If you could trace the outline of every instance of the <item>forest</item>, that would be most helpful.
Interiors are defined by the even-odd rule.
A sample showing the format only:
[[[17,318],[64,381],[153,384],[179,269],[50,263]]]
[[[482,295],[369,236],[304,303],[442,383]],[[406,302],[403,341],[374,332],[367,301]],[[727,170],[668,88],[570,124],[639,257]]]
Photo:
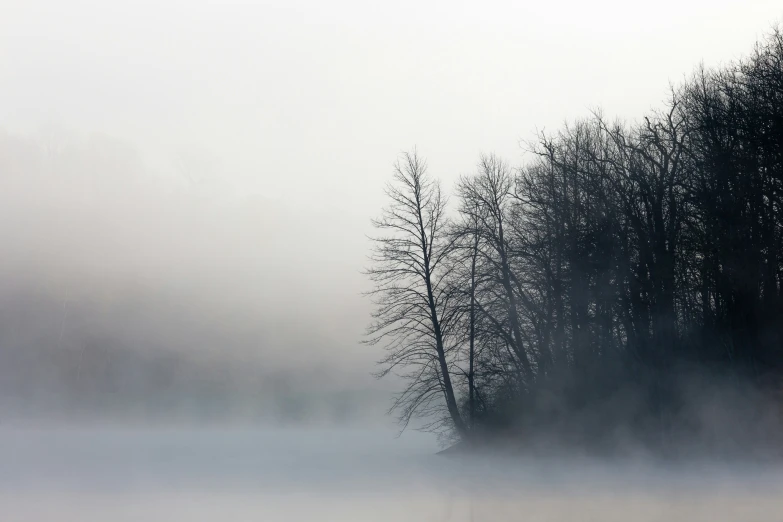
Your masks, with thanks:
[[[760,40],[746,57],[714,69],[698,67],[653,111],[632,122],[610,120],[599,111],[553,132],[542,132],[526,145],[525,160],[518,167],[493,154],[482,155],[473,174],[463,176],[449,194],[427,170],[427,161],[414,150],[400,156],[387,189],[387,205],[374,222],[373,250],[366,273],[372,282],[373,317],[365,342],[384,350],[377,375],[399,374],[406,383],[391,405],[404,430],[410,424],[442,434],[445,440],[479,444],[499,440],[526,449],[568,448],[593,451],[616,451],[622,444],[667,455],[698,449],[730,452],[783,446],[783,139],[783,32],[777,27]]]

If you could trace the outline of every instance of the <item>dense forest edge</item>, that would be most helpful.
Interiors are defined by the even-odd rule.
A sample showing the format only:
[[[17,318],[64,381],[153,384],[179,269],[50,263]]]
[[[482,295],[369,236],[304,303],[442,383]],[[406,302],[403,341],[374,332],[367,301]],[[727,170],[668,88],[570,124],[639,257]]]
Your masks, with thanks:
[[[365,342],[384,349],[378,377],[393,373],[405,378],[406,385],[392,405],[403,430],[412,422],[462,446],[502,445],[536,453],[567,450],[594,453],[640,452],[674,458],[697,453],[767,457],[780,456],[783,446],[783,33],[778,26],[758,42],[747,57],[716,69],[699,68],[676,87],[662,106],[634,123],[609,120],[599,112],[551,133],[540,133],[528,147],[527,161],[517,168],[496,155],[481,156],[474,174],[462,176],[450,198],[428,171],[426,160],[413,150],[400,156],[386,191],[388,203],[376,220],[368,276],[373,283],[374,314]]]

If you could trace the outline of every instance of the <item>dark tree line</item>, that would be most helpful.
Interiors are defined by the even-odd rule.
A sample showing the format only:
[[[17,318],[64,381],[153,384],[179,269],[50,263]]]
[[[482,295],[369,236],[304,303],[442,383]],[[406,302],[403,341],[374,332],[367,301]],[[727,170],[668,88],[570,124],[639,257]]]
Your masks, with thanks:
[[[381,374],[399,370],[409,384],[394,405],[406,424],[416,413],[432,420],[430,428],[452,427],[461,438],[490,433],[526,434],[546,426],[565,438],[600,440],[620,426],[641,438],[662,437],[681,427],[691,376],[709,376],[712,383],[744,382],[768,397],[780,397],[783,360],[783,33],[775,30],[746,59],[719,70],[699,69],[686,83],[674,89],[662,109],[631,125],[607,120],[598,112],[553,134],[541,134],[531,146],[532,159],[517,169],[492,154],[481,158],[476,173],[462,178],[456,188],[454,210],[446,213],[446,199],[415,152],[402,157],[388,192],[392,202],[376,225],[386,234],[377,238],[371,275],[378,304],[370,342],[384,341],[387,353]]]

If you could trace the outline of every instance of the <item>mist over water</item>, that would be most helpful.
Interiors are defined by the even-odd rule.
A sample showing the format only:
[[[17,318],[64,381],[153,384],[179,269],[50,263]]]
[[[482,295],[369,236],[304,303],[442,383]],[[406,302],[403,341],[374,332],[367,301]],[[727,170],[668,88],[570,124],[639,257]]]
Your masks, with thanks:
[[[187,428],[161,428],[96,426],[72,428],[6,428],[0,436],[0,503],[5,521],[53,520],[74,521],[267,520],[308,521],[494,521],[498,520],[605,521],[778,521],[782,511],[783,475],[774,466],[685,461],[663,465],[644,460],[602,461],[583,459],[542,459],[488,455],[458,458],[438,456],[432,436],[413,432],[396,439],[393,431],[373,429]]]

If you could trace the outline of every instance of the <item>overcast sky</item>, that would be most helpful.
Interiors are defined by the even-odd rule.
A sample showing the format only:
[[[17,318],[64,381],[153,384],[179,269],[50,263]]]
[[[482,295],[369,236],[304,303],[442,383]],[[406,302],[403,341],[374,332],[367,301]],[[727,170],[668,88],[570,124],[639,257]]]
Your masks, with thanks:
[[[377,214],[391,166],[400,151],[416,146],[448,188],[459,175],[473,170],[480,152],[497,152],[515,164],[523,160],[521,144],[538,129],[553,129],[600,106],[608,116],[634,119],[660,104],[669,89],[702,62],[710,67],[742,56],[783,14],[780,0],[663,0],[655,2],[507,1],[287,1],[283,2],[0,0],[0,170],[0,239],[4,252],[3,285],[31,285],[64,302],[85,300],[116,307],[139,292],[156,302],[157,323],[146,317],[135,326],[154,338],[161,318],[179,321],[169,331],[197,322],[202,330],[220,331],[222,341],[166,343],[168,332],[155,344],[234,355],[250,351],[271,364],[330,364],[344,368],[361,383],[380,354],[358,345],[371,305],[361,295],[370,218]],[[41,149],[60,151],[54,164],[42,164]]]

